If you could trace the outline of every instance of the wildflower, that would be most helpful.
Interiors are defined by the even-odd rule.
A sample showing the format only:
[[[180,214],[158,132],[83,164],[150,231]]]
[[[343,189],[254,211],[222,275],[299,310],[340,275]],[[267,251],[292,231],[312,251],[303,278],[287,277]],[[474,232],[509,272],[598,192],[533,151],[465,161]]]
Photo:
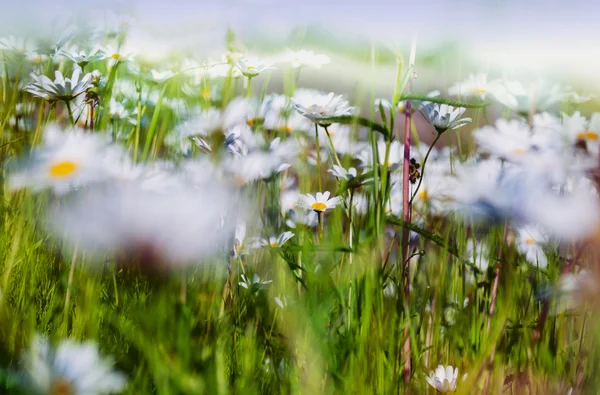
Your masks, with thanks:
[[[79,67],[83,68],[89,64],[89,63],[105,59],[106,54],[101,51],[97,48],[95,48],[88,52],[84,51],[77,51],[75,48],[68,52],[63,50],[59,51],[58,54],[76,63]]]
[[[527,154],[534,152],[543,151],[557,146],[560,140],[558,135],[548,130],[543,133],[532,133],[530,127],[525,123],[519,120],[509,120],[499,119],[494,126],[486,126],[475,131],[474,134],[475,140],[484,152],[487,152],[499,158],[515,162],[519,162],[523,160]]]
[[[517,230],[517,241],[516,239],[517,250],[524,255],[526,260],[533,265],[543,269],[547,268],[548,261],[546,255],[541,247],[549,242],[549,237],[545,230],[540,225],[528,225]]]
[[[327,210],[327,209],[331,209],[338,205],[341,201],[341,197],[336,197],[329,199],[330,193],[328,190],[323,193],[319,192],[314,197],[310,194],[302,195],[300,198],[307,208],[311,209],[316,212],[323,212]]]
[[[280,247],[293,237],[294,237],[294,233],[290,232],[291,231],[287,231],[282,233],[276,237],[273,235],[267,239],[263,238],[257,238],[255,245],[256,247],[260,247],[264,246],[274,248],[278,248]]]
[[[598,155],[600,147],[600,113],[594,113],[591,117],[589,121],[578,112],[576,112],[572,115],[568,116],[564,113],[562,119],[564,131],[569,142],[579,148],[583,149],[584,151],[593,155]]]
[[[49,222],[53,232],[71,245],[75,245],[102,261],[106,255],[114,255],[120,265],[139,263],[145,270],[154,271],[168,269],[169,265],[181,265],[192,264],[224,248],[231,248],[230,239],[237,224],[243,218],[244,208],[241,201],[209,174],[204,171],[194,179],[184,179],[183,174],[172,172],[170,178],[177,180],[164,190],[150,190],[141,180],[108,184],[79,191],[67,203],[53,208]]]
[[[533,83],[526,89],[519,81],[506,81],[498,86],[492,93],[492,94],[497,101],[521,115],[526,116],[534,109],[534,112],[545,111],[553,105],[566,99],[567,95],[557,83],[551,86],[542,82]]]
[[[493,81],[488,81],[486,73],[480,73],[475,75],[473,74],[469,75],[467,79],[459,83],[457,83],[448,89],[448,94],[454,96],[477,96],[484,100],[487,95],[497,89],[499,82],[495,80]]]
[[[10,36],[0,38],[0,50],[5,51],[11,51],[23,55],[36,49],[34,42],[24,37],[19,37],[12,35],[8,35]]]
[[[235,67],[246,77],[251,78],[258,76],[262,72],[268,70],[274,69],[271,63],[263,61],[257,58],[253,57],[243,57],[238,59],[234,63]]]
[[[306,226],[310,228],[315,227],[318,223],[318,217],[317,212],[313,211],[312,209],[308,211],[301,207],[297,208],[299,209],[293,210],[288,210],[287,213],[286,225],[290,228],[294,229],[298,227],[298,225]]]
[[[243,222],[236,225],[235,229],[234,238],[233,255],[236,257],[240,255],[244,249],[244,241],[246,234],[246,224]]]
[[[23,353],[22,358],[24,372],[29,384],[35,392],[42,394],[76,394],[97,395],[119,393],[125,390],[127,383],[126,377],[121,373],[113,370],[111,358],[102,358],[96,344],[92,342],[88,342],[80,344],[70,340],[62,341],[54,350],[46,339],[36,334],[28,350]]]
[[[557,285],[557,291],[558,295],[557,302],[557,312],[575,309],[587,301],[593,302],[597,299],[597,295],[600,288],[597,281],[597,277],[587,269],[583,269],[576,273],[570,273],[563,276],[559,281]]]
[[[286,62],[291,64],[293,68],[300,68],[306,66],[310,66],[318,69],[322,66],[330,63],[331,60],[329,56],[321,54],[317,54],[313,51],[307,50],[300,50],[298,51],[289,51],[281,57],[281,61]]]
[[[404,149],[402,144],[396,140],[390,143],[388,152],[387,143],[384,141],[377,141],[377,155],[381,166],[387,165],[388,170],[392,171],[397,169],[402,164],[404,155]],[[372,149],[366,148],[358,154],[358,158],[361,162],[361,166],[367,168],[372,167],[373,163],[372,154]],[[387,152],[387,161],[386,158],[386,150]]]
[[[275,296],[274,299],[275,303],[282,309],[283,309],[288,306],[288,301],[286,297],[284,295],[281,299],[279,296]]]
[[[455,107],[445,104],[429,103],[422,106],[423,111],[424,110],[430,123],[435,127],[436,131],[440,134],[449,129],[457,129],[471,122],[471,118],[459,118],[464,113],[466,109],[462,107]]]
[[[343,179],[347,181],[353,179],[357,177],[357,173],[356,168],[352,167],[347,170],[344,168],[337,165],[333,165],[333,169],[329,169],[328,172],[329,172],[337,178],[339,179]]]
[[[158,83],[163,82],[175,76],[177,74],[170,70],[160,71],[153,69],[150,71],[150,75],[153,82],[157,82]]]
[[[55,71],[55,80],[53,81],[44,75],[39,75],[32,73],[31,76],[34,81],[27,85],[24,90],[34,95],[45,99],[49,101],[63,101],[68,102],[88,90],[92,85],[91,81],[92,75],[88,73],[80,79],[82,71],[80,67],[76,67],[73,72],[71,78],[65,78],[59,70]]]
[[[111,145],[107,138],[98,134],[90,134],[78,129],[63,132],[57,125],[49,125],[44,132],[44,144],[33,151],[27,165],[12,172],[8,177],[9,189],[17,189],[29,187],[38,190],[52,188],[58,193],[63,193],[72,188],[108,179],[114,174],[114,168],[111,164],[116,156],[120,156],[122,152],[117,146]]]
[[[125,48],[109,45],[101,49],[106,55],[106,59],[108,59],[108,63],[111,67],[121,62],[126,62],[130,60],[134,57],[134,53],[130,51],[123,49]]]
[[[451,366],[444,367],[443,365],[439,365],[435,371],[431,371],[428,377],[426,377],[426,381],[434,388],[441,393],[455,392],[457,386],[458,368],[454,368]]]
[[[242,281],[239,282],[239,285],[249,290],[257,290],[263,287],[272,283],[272,280],[261,280],[261,279],[258,274],[255,273],[252,278],[252,280],[248,279],[246,275],[242,273],[241,277]]]
[[[332,124],[327,118],[349,115],[353,114],[355,110],[342,95],[336,95],[332,92],[328,94],[317,91],[302,89],[298,89],[292,99],[294,103],[294,107],[300,114],[305,116],[318,125],[326,127]]]

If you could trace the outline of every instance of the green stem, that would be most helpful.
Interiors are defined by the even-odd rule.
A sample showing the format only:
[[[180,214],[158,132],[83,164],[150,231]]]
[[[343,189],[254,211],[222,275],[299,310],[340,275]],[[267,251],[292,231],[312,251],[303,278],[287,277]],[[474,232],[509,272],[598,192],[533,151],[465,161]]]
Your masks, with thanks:
[[[251,96],[251,83],[252,77],[247,77],[247,81],[246,98],[248,98],[248,100]]]
[[[69,102],[67,101],[65,101],[66,106],[68,111],[69,117],[72,125],[75,125],[75,121],[74,119],[72,110]]]
[[[318,221],[318,234],[319,242],[322,243],[323,241],[323,228],[322,213],[321,211],[317,211]]]
[[[333,143],[329,131],[328,133],[328,128],[325,126],[323,126],[323,127],[325,131],[332,149],[335,160],[337,165],[341,167],[342,167],[341,163],[338,156]]]
[[[318,181],[318,188],[321,193],[322,191],[322,186],[321,167],[321,163],[320,148],[318,132],[318,126],[315,122],[315,128],[316,148],[317,163]]]

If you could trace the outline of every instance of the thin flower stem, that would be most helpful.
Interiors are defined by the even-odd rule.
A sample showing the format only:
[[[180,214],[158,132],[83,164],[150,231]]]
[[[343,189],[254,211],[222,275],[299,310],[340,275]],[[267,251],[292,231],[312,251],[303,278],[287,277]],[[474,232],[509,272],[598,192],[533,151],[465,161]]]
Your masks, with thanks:
[[[410,193],[409,187],[410,183],[409,177],[410,161],[410,149],[412,120],[411,113],[411,101],[406,99],[406,113],[404,127],[403,175],[402,184],[403,219],[406,223],[410,223],[411,219],[411,203],[409,199]],[[410,316],[410,266],[408,261],[409,243],[409,237],[410,233],[407,229],[403,229],[402,234],[402,247],[401,251],[402,257],[402,277],[404,281],[404,298],[398,298],[397,306],[398,312],[404,307],[409,318]],[[410,328],[410,319],[407,319],[404,329],[404,334],[405,342],[402,349],[401,358],[404,360],[403,377],[406,384],[410,382],[412,371]],[[409,63],[409,68],[413,67],[415,62],[416,46],[416,38],[413,38],[411,48]],[[409,74],[405,92],[410,93],[411,89],[411,76]]]
[[[319,191],[322,191],[322,186],[321,167],[321,163],[320,148],[318,132],[318,126],[315,122],[315,130],[316,146],[317,166],[318,185]]]
[[[508,230],[508,223],[509,222],[505,221],[503,229],[503,234],[501,243],[499,249],[497,261],[495,271],[495,277],[491,293],[491,301],[489,311],[487,326],[487,333],[489,334],[491,327],[491,321],[495,308],[497,298],[499,279],[500,270],[501,266],[502,252],[503,245],[506,243]]]
[[[247,80],[246,98],[248,98],[248,100],[251,96],[251,83],[252,77],[248,77]]]
[[[77,260],[78,249],[75,247],[72,258],[68,278],[67,283],[67,287],[65,297],[65,302],[63,312],[63,324],[65,327],[65,331],[68,326],[68,322],[70,302],[71,297],[74,278],[74,274]]]
[[[436,137],[430,146],[425,156],[422,164],[421,165],[421,172],[418,183],[410,199],[409,205],[412,206],[414,199],[417,194],[422,183],[423,178],[425,173],[425,167],[429,156],[432,150],[439,139],[440,139],[441,135],[439,132]]]
[[[65,101],[66,106],[68,111],[69,117],[70,120],[72,125],[75,125],[75,122],[72,110],[69,102],[67,101]]]
[[[317,210],[318,224],[318,234],[319,242],[322,243],[323,239],[323,229],[322,212],[318,211]]]
[[[340,161],[336,151],[334,145],[327,127],[325,126],[323,126],[324,129],[328,138],[334,157],[337,165],[341,167],[342,167],[342,165]]]

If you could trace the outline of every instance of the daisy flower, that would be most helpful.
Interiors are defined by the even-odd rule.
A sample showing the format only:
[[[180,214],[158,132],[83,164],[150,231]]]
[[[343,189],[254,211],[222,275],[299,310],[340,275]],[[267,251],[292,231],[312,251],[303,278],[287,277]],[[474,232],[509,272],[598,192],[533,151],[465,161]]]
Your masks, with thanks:
[[[550,85],[546,83],[540,82],[530,84],[527,88],[517,81],[506,81],[501,84],[491,93],[497,101],[521,115],[526,116],[533,109],[537,112],[546,110],[555,104],[563,101],[567,98],[567,94],[558,84]]]
[[[92,77],[91,73],[87,73],[80,79],[82,71],[80,67],[76,67],[73,72],[71,78],[65,78],[59,70],[55,71],[55,80],[53,81],[44,75],[31,74],[32,82],[26,86],[24,90],[34,95],[52,102],[57,101],[63,101],[67,102],[82,94],[92,87]]]
[[[293,237],[295,236],[293,232],[287,231],[277,236],[272,235],[267,239],[263,238],[259,238],[256,240],[255,247],[265,247],[278,248],[280,247]]]
[[[441,393],[455,392],[457,386],[458,368],[454,368],[451,366],[444,367],[443,365],[439,365],[435,371],[431,371],[428,377],[426,377],[426,381],[435,389]]]
[[[448,89],[448,94],[454,96],[477,96],[484,101],[486,95],[497,89],[499,83],[497,80],[489,81],[486,73],[470,74],[467,79],[454,85]]]
[[[321,54],[317,54],[313,51],[309,50],[304,50],[292,51],[290,50],[282,56],[281,61],[283,62],[290,63],[293,68],[300,68],[306,66],[314,67],[318,69],[322,66],[330,63],[331,60],[329,56]]]
[[[340,166],[334,164],[333,169],[329,169],[328,172],[335,176],[336,178],[340,179],[348,180],[353,179],[357,177],[357,170],[353,167],[352,167],[347,170],[344,168]]]
[[[249,290],[257,290],[263,287],[272,283],[272,280],[261,280],[260,276],[259,275],[255,273],[252,278],[252,279],[247,278],[247,277],[244,273],[240,276],[242,281],[239,282],[239,285]]]
[[[341,197],[334,197],[329,200],[330,192],[328,191],[323,192],[325,193],[317,192],[316,196],[312,196],[311,194],[302,195],[300,198],[307,208],[311,209],[316,212],[323,212],[329,209],[331,209],[338,205],[341,201]]]
[[[23,353],[22,358],[24,373],[28,383],[36,393],[47,394],[81,394],[92,395],[113,394],[123,392],[127,385],[127,379],[123,374],[114,370],[111,358],[103,358],[100,354],[97,346],[94,342],[79,343],[69,340],[62,341],[54,350],[46,338],[36,335],[33,340],[28,350]]]
[[[599,151],[600,141],[600,113],[594,113],[591,117],[589,121],[578,112],[576,112],[570,116],[563,114],[562,120],[564,131],[568,140],[571,144],[575,145],[594,155],[597,155]]]
[[[269,70],[275,69],[270,62],[262,60],[256,57],[241,57],[234,62],[235,67],[245,76],[249,78],[252,78],[257,76],[264,71]]]
[[[26,165],[17,169],[9,175],[8,182],[10,189],[19,189],[29,187],[38,190],[52,188],[58,193],[63,193],[72,188],[108,179],[115,175],[114,159],[123,155],[120,148],[111,144],[109,140],[102,135],[86,133],[80,129],[64,131],[55,125],[49,125],[44,132],[44,144],[36,148],[28,159]]]
[[[95,48],[88,52],[83,50],[78,51],[76,48],[72,48],[70,51],[60,50],[58,54],[74,62],[79,66],[83,68],[89,64],[89,63],[105,59],[106,54],[97,48]]]
[[[244,206],[234,194],[210,175],[199,174],[194,184],[173,172],[171,178],[180,179],[179,184],[175,183],[167,190],[156,192],[135,181],[108,184],[80,191],[64,204],[54,207],[50,214],[49,224],[55,235],[62,238],[72,246],[78,246],[91,256],[97,257],[103,263],[105,255],[113,255],[123,267],[137,262],[145,269],[151,271],[162,271],[173,265],[183,266],[195,263],[225,248],[231,248],[231,238],[236,226],[243,218]]]
[[[531,264],[537,267],[544,269],[547,267],[548,261],[542,247],[549,242],[549,237],[545,230],[539,225],[528,225],[517,230],[517,237],[516,241],[517,249],[520,253],[524,255],[526,260]]]
[[[471,118],[460,118],[466,109],[462,107],[454,107],[446,104],[428,103],[423,105],[422,109],[423,109],[429,121],[435,128],[438,133],[443,133],[449,129],[457,129],[471,122]]]
[[[303,89],[298,89],[292,99],[294,103],[294,107],[298,112],[317,124],[326,127],[333,123],[325,120],[328,118],[347,115],[351,115],[355,112],[355,108],[350,106],[347,100],[341,95],[337,95],[332,92],[328,94],[318,91]]]

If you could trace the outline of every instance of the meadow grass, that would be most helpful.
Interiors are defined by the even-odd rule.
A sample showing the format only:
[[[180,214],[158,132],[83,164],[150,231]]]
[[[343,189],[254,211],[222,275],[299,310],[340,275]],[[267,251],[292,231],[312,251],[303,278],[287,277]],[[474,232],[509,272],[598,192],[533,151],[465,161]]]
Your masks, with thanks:
[[[386,165],[370,172],[373,181],[358,188],[368,201],[367,211],[348,218],[347,205],[322,214],[323,234],[311,227],[298,225],[291,240],[279,248],[254,249],[245,254],[234,254],[226,247],[196,265],[166,274],[146,273],[143,260],[123,268],[110,255],[100,270],[83,249],[67,246],[48,233],[45,218],[49,205],[67,204],[50,192],[14,191],[4,187],[0,209],[0,392],[9,394],[26,393],[19,385],[20,357],[34,333],[42,333],[57,343],[66,338],[96,341],[104,354],[114,357],[116,368],[128,376],[127,394],[326,393],[382,394],[401,393],[435,393],[424,379],[438,364],[459,367],[457,393],[566,393],[572,386],[582,393],[596,393],[596,324],[585,311],[550,314],[536,338],[534,333],[550,288],[560,277],[564,259],[550,253],[546,270],[531,266],[504,235],[504,223],[477,225],[456,216],[440,217],[424,212],[422,222],[408,224],[388,212],[392,178]],[[198,95],[181,92],[187,77],[182,73],[162,82],[149,82],[126,70],[125,63],[109,68],[104,60],[85,66],[85,72],[97,69],[107,78],[94,89],[100,104],[95,107],[94,133],[107,133],[126,147],[137,164],[166,159],[180,162],[184,159],[163,141],[182,119],[179,109],[164,102],[182,99],[185,107],[224,108],[235,96],[265,97],[269,78],[252,79],[251,89],[243,87],[245,77],[218,79],[222,97],[207,100]],[[51,104],[19,89],[28,82],[26,62],[4,57],[0,109],[2,163],[10,163],[41,142],[45,126],[52,121],[69,126],[69,114],[63,102]],[[279,174],[272,179],[254,181],[239,192],[249,197],[252,216],[263,230],[260,234],[279,233],[284,227],[279,198],[283,180]],[[114,96],[114,84],[121,79],[132,79],[138,90],[138,101],[128,101],[129,110],[138,110],[133,123],[112,120],[104,106]],[[402,141],[404,130],[391,120],[382,120],[371,107],[371,114],[362,118],[337,119],[350,124],[358,134],[358,121],[369,127],[366,137],[376,156],[377,124],[390,134],[384,138],[389,147],[393,138]],[[331,154],[322,159],[322,188],[346,199],[355,191],[325,172],[337,161]],[[293,168],[302,193],[319,191],[315,167],[306,162]],[[467,252],[469,240],[486,241],[489,267],[480,273]],[[410,258],[410,304],[405,300],[402,248],[407,248]],[[396,102],[408,92],[402,90],[411,74],[401,62],[395,88]],[[410,341],[411,379],[406,383],[402,374],[408,356],[401,351],[407,337]],[[241,273],[250,278],[256,273],[273,283],[239,286]],[[282,84],[290,95],[302,80],[291,71]],[[49,61],[41,69],[50,76],[55,67],[67,72],[73,63],[63,60],[56,66]],[[469,114],[483,125],[486,108],[472,108]],[[414,231],[409,247],[401,245],[402,232]],[[497,299],[491,317],[492,291],[498,273]],[[473,142],[464,134],[462,143],[466,153],[473,151]],[[27,108],[12,126],[8,121],[17,117],[17,103]],[[345,154],[339,161],[348,166],[357,162]],[[144,99],[150,93],[158,96],[155,102]],[[4,181],[10,176],[6,165],[3,169]],[[257,129],[270,140],[269,131]]]

